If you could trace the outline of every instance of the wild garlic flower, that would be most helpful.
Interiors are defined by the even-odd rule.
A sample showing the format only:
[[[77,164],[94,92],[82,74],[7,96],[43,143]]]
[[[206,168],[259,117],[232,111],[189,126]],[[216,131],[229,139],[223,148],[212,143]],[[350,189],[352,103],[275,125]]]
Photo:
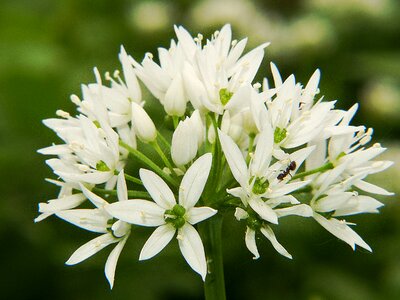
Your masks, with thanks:
[[[194,225],[212,216],[218,212],[210,207],[195,207],[200,197],[206,183],[211,166],[212,158],[211,154],[207,153],[196,160],[184,175],[179,190],[179,198],[177,204],[174,194],[165,182],[158,175],[151,171],[144,169],[140,169],[140,176],[145,187],[155,202],[137,199],[114,203],[106,207],[107,212],[116,218],[132,224],[143,226],[157,227],[144,246],[140,254],[139,260],[147,260],[158,254],[171,240],[177,231],[177,238],[181,252],[187,262],[193,270],[200,274],[203,280],[205,280],[207,269],[205,256],[202,241],[199,235],[192,225]]]
[[[77,226],[92,232],[102,233],[102,235],[86,243],[77,249],[66,262],[67,265],[73,265],[81,262],[98,252],[109,245],[117,242],[117,244],[108,257],[105,266],[105,274],[111,288],[113,287],[116,265],[121,252],[130,234],[131,226],[127,223],[120,220],[113,220],[113,217],[107,213],[106,209],[110,204],[105,200],[95,194],[81,184],[82,193],[97,207],[93,209],[79,209],[65,210],[55,213],[58,217]],[[127,200],[127,189],[124,177],[124,173],[122,170],[118,176],[118,200],[123,202]]]
[[[195,37],[181,26],[175,26],[176,39],[166,48],[158,47],[158,59],[148,52],[140,63],[134,60],[121,45],[119,56],[122,69],[102,75],[94,68],[95,82],[82,85],[82,96],[72,95],[71,100],[77,107],[76,115],[57,110],[57,118],[46,119],[42,122],[57,134],[59,141],[37,152],[54,156],[46,161],[58,180],[47,179],[61,189],[56,198],[39,204],[39,214],[35,223],[54,215],[83,229],[102,234],[77,249],[66,264],[79,263],[111,244],[116,244],[105,264],[106,277],[112,288],[118,258],[133,228],[137,226],[156,227],[139,254],[139,260],[149,259],[158,254],[176,236],[182,255],[193,270],[201,276],[206,285],[222,286],[222,221],[225,214],[233,215],[244,224],[245,244],[255,259],[261,257],[256,243],[257,234],[266,237],[277,252],[288,258],[293,257],[278,241],[274,231],[282,217],[312,218],[328,231],[355,249],[356,245],[371,251],[371,247],[352,229],[351,215],[363,213],[377,213],[382,204],[373,195],[393,195],[389,191],[368,181],[368,175],[384,171],[393,163],[376,159],[386,149],[378,143],[369,144],[372,138],[373,129],[350,124],[358,108],[358,103],[348,110],[335,109],[336,101],[324,100],[318,87],[322,71],[316,69],[304,87],[292,74],[284,80],[275,64],[271,63],[273,87],[269,86],[267,77],[260,83],[254,81],[269,42],[243,53],[248,39],[233,40],[231,26],[226,24],[208,39],[199,34]],[[154,96],[165,116],[153,116],[155,106],[148,110],[146,94]],[[145,88],[151,93],[142,93],[141,87]]]

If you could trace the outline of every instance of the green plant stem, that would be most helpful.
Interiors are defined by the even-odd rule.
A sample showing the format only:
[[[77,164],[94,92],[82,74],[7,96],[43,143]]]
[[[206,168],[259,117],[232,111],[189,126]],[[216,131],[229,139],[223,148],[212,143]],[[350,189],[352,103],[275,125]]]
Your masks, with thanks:
[[[300,178],[301,178],[317,173],[322,172],[331,169],[335,168],[331,162],[329,162],[320,167],[309,171],[304,171],[306,172],[299,173],[293,176],[292,179],[293,180]]]
[[[143,185],[142,181],[139,179],[133,176],[126,174],[124,174],[125,179],[131,182],[136,184]]]
[[[163,145],[164,143],[164,145],[168,150],[169,152],[171,148],[171,147],[170,143],[166,140],[164,136],[158,131],[157,132],[157,139],[158,137]]]
[[[166,166],[168,167],[171,172],[171,174],[175,174],[175,172],[172,165],[160,147],[157,141],[153,141],[155,142],[151,143],[156,151],[163,161]]]
[[[254,146],[255,134],[253,133],[249,135],[249,142],[248,151],[246,159],[246,163],[248,164],[249,163],[251,158],[251,154],[253,151]]]
[[[176,129],[179,123],[179,117],[177,116],[172,116],[173,123],[174,129]]]
[[[150,195],[146,192],[142,191],[138,191],[128,190],[128,197],[144,199],[151,199]],[[92,189],[92,191],[97,193],[113,195],[117,195],[117,191],[115,190],[108,190],[100,188],[96,188],[96,187]]]
[[[204,285],[205,300],[226,300],[225,288],[223,264],[222,241],[222,224],[223,218],[221,214],[218,214],[213,217],[199,224],[199,228],[205,249],[208,271]]]
[[[178,186],[178,182],[173,178],[169,175],[167,174],[150,159],[139,151],[131,147],[127,144],[122,141],[119,141],[120,145],[129,151],[132,155],[152,169],[160,176],[169,183],[176,187]]]

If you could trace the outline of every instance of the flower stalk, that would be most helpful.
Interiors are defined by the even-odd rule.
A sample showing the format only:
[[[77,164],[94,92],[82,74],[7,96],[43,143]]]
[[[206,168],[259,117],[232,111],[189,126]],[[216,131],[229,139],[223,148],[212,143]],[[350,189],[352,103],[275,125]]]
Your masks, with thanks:
[[[208,271],[206,279],[204,283],[204,295],[206,300],[226,300],[224,275],[222,243],[222,233],[223,215],[218,214],[204,222],[199,224],[199,229],[203,242],[205,250]]]

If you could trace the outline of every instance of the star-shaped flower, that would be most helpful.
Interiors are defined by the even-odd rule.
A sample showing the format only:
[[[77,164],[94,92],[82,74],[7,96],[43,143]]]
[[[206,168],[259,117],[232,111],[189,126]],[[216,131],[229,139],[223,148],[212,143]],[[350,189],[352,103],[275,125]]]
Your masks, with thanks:
[[[177,237],[180,249],[185,259],[192,269],[201,275],[204,281],[207,272],[207,268],[204,248],[200,237],[198,233],[192,225],[202,221],[214,215],[217,211],[208,207],[194,207],[198,201],[202,193],[210,171],[212,159],[212,155],[207,153],[196,160],[184,175],[179,190],[179,198],[177,204],[174,194],[165,182],[157,175],[153,172],[145,169],[140,169],[140,177],[145,187],[155,202],[139,199],[130,200],[114,203],[105,208],[112,216],[129,223],[144,226],[153,227],[157,227],[145,244],[140,254],[139,260],[147,260],[158,254],[172,239],[177,231]]]

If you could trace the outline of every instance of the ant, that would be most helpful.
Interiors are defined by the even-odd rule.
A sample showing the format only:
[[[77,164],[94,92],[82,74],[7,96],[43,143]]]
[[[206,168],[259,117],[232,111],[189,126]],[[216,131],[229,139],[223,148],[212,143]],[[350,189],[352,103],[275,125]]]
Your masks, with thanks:
[[[283,170],[279,175],[278,173],[277,180],[278,178],[281,182],[287,175],[293,176],[290,174],[290,171],[294,171],[296,168],[296,163],[295,161],[291,161],[290,163],[285,170]]]

